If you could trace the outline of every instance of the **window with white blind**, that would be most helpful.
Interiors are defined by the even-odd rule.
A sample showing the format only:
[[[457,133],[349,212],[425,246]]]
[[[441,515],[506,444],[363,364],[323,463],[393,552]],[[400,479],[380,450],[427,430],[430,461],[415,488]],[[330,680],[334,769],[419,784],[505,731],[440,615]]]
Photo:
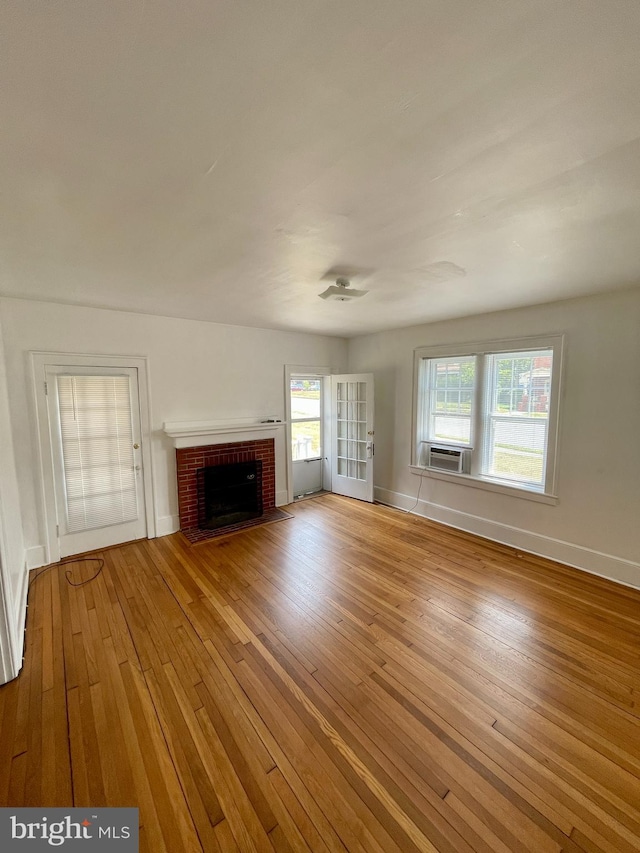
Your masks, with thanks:
[[[67,532],[71,533],[131,521],[138,517],[135,463],[134,459],[130,379],[128,375],[60,375],[56,376],[66,512]]]
[[[553,495],[556,449],[560,366],[562,339],[558,337],[466,345],[451,352],[438,348],[422,348],[416,351],[414,466],[445,477],[453,470],[454,476],[476,484],[484,482],[546,495]],[[436,469],[446,466],[450,472]]]

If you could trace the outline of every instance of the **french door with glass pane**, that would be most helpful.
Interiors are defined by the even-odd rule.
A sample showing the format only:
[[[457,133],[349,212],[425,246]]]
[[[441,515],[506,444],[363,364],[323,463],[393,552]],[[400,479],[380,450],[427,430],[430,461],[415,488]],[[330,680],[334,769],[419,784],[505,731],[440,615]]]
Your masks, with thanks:
[[[137,373],[137,368],[72,367],[48,365],[45,371],[60,554],[64,557],[145,537],[147,533],[142,476],[141,436]]]
[[[332,375],[332,492],[373,502],[374,414],[374,386],[372,374]]]

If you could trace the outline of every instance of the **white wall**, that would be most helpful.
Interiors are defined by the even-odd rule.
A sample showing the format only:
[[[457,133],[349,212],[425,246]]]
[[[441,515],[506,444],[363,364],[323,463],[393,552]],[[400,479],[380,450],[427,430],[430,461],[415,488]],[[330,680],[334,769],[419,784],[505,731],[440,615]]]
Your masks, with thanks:
[[[220,325],[209,323],[4,298],[0,300],[0,315],[5,332],[5,351],[9,396],[26,545],[30,568],[42,562],[44,541],[37,455],[34,400],[28,352],[35,350],[92,354],[148,356],[150,370],[152,445],[156,514],[161,534],[177,528],[175,449],[162,431],[164,421],[258,419],[270,416],[284,419],[284,364],[328,365],[342,371],[346,366],[347,343],[343,339],[305,334]],[[276,492],[286,491],[286,469],[282,464],[276,472]]]
[[[414,503],[422,479],[421,503],[416,511],[439,520],[640,587],[640,303],[640,289],[380,333],[352,339],[349,344],[349,370],[376,373],[376,496],[382,501],[408,508]],[[565,366],[561,399],[558,487],[559,504],[551,506],[431,478],[422,478],[410,472],[413,349],[420,346],[468,342],[565,332]]]
[[[640,290],[636,290],[380,333],[350,340],[348,370],[376,373],[376,494],[379,499],[409,508],[414,503],[420,479],[409,471],[413,350],[417,346],[565,332],[566,354],[561,413],[558,486],[559,503],[555,507],[424,477],[419,511],[440,520],[640,587],[640,523]],[[156,507],[161,532],[168,532],[177,517],[174,451],[161,430],[164,421],[284,417],[284,364],[330,365],[342,371],[347,368],[347,343],[339,339],[0,298],[9,401],[27,556],[32,566],[39,564],[43,540],[29,355],[30,350],[73,351],[81,353],[148,356],[150,367]],[[6,399],[4,409],[0,373],[0,449],[5,499],[11,515],[5,531],[11,556],[12,585],[23,576],[19,563],[22,550],[15,481],[11,475]],[[284,489],[284,471],[279,471],[277,489]]]
[[[22,660],[23,636],[27,587],[27,578],[20,506],[11,432],[2,332],[0,326],[0,684],[16,676]]]

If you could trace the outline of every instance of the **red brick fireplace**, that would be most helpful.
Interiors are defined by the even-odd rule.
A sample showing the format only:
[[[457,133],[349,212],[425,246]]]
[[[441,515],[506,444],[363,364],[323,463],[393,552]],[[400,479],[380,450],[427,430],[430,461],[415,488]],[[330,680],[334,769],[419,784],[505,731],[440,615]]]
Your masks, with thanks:
[[[223,465],[258,460],[262,460],[262,495],[263,511],[272,510],[275,506],[275,450],[273,437],[257,440],[179,448],[176,451],[180,530],[194,532],[198,530],[198,500],[197,473],[198,469],[215,465]],[[203,531],[203,538],[207,538],[208,534]]]

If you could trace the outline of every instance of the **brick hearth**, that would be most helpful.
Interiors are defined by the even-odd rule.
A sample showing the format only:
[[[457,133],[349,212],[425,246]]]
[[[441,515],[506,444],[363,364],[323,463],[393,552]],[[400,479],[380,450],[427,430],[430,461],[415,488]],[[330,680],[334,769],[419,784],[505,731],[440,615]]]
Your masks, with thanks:
[[[198,518],[197,469],[205,467],[257,460],[262,460],[262,495],[264,512],[275,507],[275,454],[274,439],[261,440],[183,448],[176,449],[180,530],[184,531],[198,529]]]

